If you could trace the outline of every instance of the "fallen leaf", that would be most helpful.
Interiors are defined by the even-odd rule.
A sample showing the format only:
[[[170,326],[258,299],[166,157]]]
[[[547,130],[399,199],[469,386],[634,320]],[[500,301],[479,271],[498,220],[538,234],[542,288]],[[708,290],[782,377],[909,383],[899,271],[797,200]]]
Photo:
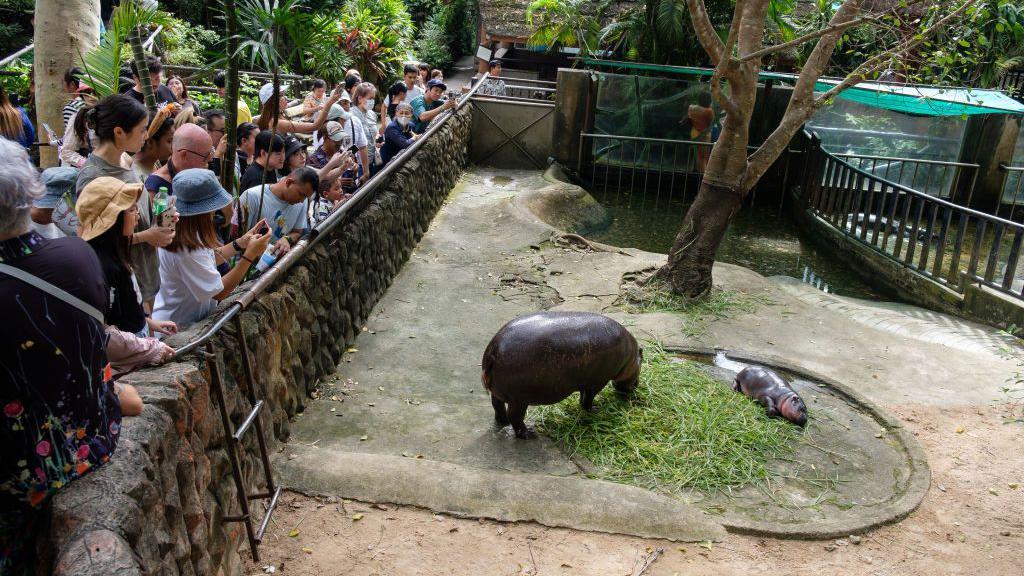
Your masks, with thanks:
[[[288,536],[293,538],[298,536],[299,532],[298,528],[293,528],[288,534]]]
[[[366,441],[368,438],[368,436],[366,435],[364,435],[359,438],[360,441]]]
[[[358,521],[362,519],[364,515],[361,513],[357,513],[353,515],[352,514],[351,519],[354,521]]]
[[[1019,484],[1017,483],[1008,483],[1008,487],[1013,490],[1017,490],[1019,488]]]
[[[989,488],[988,490],[989,494],[993,495],[994,496],[999,496],[998,491],[993,488]]]
[[[304,547],[301,549],[304,553],[308,554],[312,554],[313,552],[312,548]]]
[[[704,548],[705,548],[710,551],[713,547],[713,542],[709,540],[705,540],[698,545]]]
[[[956,432],[957,434],[961,434],[964,433],[965,429],[963,426],[961,426],[956,428]]]
[[[380,391],[384,391],[384,387],[382,386],[378,386],[378,390]]]
[[[353,347],[349,347],[351,348],[346,349],[346,353],[354,353],[358,351],[358,349]]]

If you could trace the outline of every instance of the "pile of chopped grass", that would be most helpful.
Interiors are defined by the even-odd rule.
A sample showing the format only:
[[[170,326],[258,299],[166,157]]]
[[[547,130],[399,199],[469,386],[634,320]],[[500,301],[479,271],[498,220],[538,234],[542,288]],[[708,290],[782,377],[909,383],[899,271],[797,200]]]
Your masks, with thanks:
[[[621,398],[609,385],[595,400],[596,413],[591,414],[581,410],[576,394],[556,405],[536,407],[531,414],[539,430],[595,464],[596,477],[676,494],[689,489],[710,491],[750,484],[762,484],[768,477],[767,462],[790,453],[801,432],[796,427],[780,419],[769,419],[761,406],[712,377],[693,362],[676,359],[655,344],[646,343],[639,387],[629,397]]]
[[[663,281],[651,278],[646,280],[627,281],[624,285],[622,294],[615,304],[624,311],[631,314],[659,312],[679,313],[685,316],[684,334],[689,337],[697,337],[705,331],[708,320],[728,318],[738,313],[752,313],[761,305],[772,304],[771,300],[764,296],[752,295],[742,292],[713,288],[707,298],[695,301],[672,293]]]

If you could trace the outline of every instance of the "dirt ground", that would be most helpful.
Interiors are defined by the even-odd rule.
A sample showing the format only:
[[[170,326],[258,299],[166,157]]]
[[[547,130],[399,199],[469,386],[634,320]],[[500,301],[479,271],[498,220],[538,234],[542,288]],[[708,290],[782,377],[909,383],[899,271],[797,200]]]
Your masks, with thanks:
[[[706,546],[544,527],[536,524],[467,520],[435,515],[426,510],[287,494],[261,547],[262,563],[246,562],[244,574],[335,575],[534,575],[549,574],[638,575],[745,575],[749,574],[883,576],[920,576],[951,575],[1020,576],[1024,571],[1024,425],[1003,423],[1009,408],[1004,405],[959,408],[903,405],[889,407],[921,441],[932,469],[932,487],[917,511],[904,521],[856,537],[833,541],[787,541],[731,534],[725,542]]]

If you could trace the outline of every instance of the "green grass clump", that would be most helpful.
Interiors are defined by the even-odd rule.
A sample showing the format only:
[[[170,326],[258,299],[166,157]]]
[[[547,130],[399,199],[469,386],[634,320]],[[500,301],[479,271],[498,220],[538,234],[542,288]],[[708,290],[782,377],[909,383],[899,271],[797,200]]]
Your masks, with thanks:
[[[691,337],[696,337],[702,334],[707,326],[707,322],[713,319],[725,319],[740,313],[750,313],[756,311],[759,306],[773,303],[769,298],[736,291],[713,288],[710,294],[702,300],[694,301],[673,293],[667,287],[663,281],[653,278],[646,281],[630,281],[625,284],[621,295],[615,304],[622,310],[631,314],[639,314],[657,312],[666,312],[682,314],[687,320],[684,325],[684,335]]]
[[[703,371],[697,363],[676,360],[655,344],[646,343],[640,384],[630,397],[620,398],[609,385],[595,400],[596,413],[590,414],[582,410],[575,395],[558,404],[534,408],[532,415],[539,430],[594,464],[599,478],[672,493],[693,489],[708,491],[764,482],[768,477],[767,462],[789,453],[799,436],[799,429],[780,419],[768,419],[764,408]]]

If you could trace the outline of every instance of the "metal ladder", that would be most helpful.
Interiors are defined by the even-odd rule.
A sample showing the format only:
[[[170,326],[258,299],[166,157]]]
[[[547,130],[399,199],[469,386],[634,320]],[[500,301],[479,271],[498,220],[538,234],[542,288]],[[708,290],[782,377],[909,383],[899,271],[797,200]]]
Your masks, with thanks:
[[[240,385],[252,406],[251,410],[236,430],[233,425],[229,416],[224,394],[219,363],[212,343],[207,342],[205,355],[210,364],[211,386],[216,397],[226,437],[227,449],[241,514],[224,516],[221,521],[225,523],[243,522],[245,525],[252,556],[254,562],[259,562],[258,546],[268,526],[279,499],[281,487],[275,485],[260,416],[264,404],[263,400],[257,400],[255,392],[255,381],[240,316],[235,317],[239,344],[242,355],[242,364],[246,382]],[[244,435],[253,427],[256,432],[260,454],[266,479],[266,491],[247,494],[241,468],[239,453]],[[250,504],[250,500],[264,500],[269,498],[270,502],[258,530],[254,530]]]

